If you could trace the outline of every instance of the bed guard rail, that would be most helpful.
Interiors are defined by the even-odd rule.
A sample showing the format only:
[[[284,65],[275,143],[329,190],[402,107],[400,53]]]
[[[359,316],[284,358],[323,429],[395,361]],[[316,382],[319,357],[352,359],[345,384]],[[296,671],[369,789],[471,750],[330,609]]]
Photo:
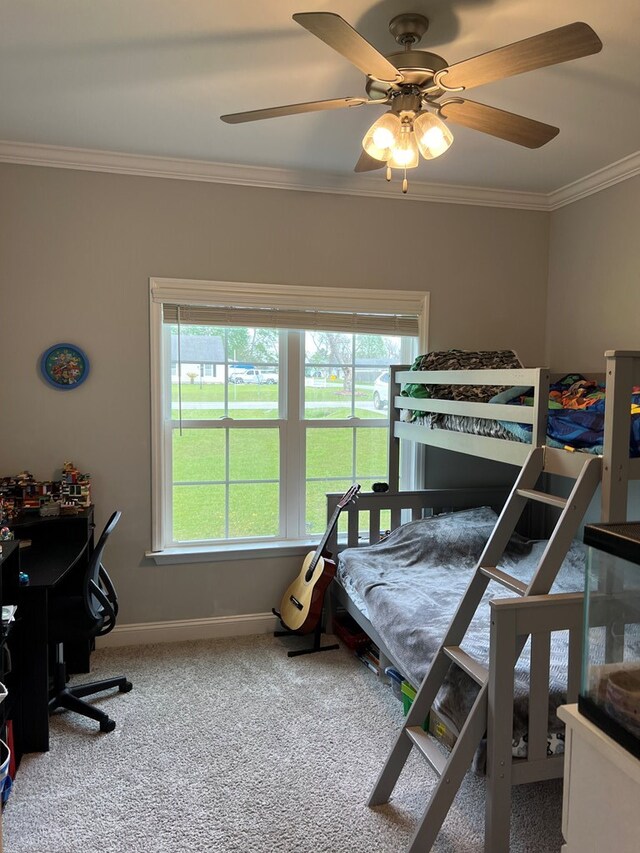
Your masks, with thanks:
[[[400,368],[394,371],[393,381],[397,387],[407,383],[431,385],[449,385],[527,387],[533,388],[534,405],[530,408],[524,407],[516,411],[513,406],[489,403],[435,398],[419,398],[396,396],[394,402],[395,408],[442,414],[451,414],[485,418],[491,420],[516,420],[522,423],[529,423],[533,425],[532,444],[536,446],[543,443],[546,432],[546,401],[548,397],[549,375],[548,368],[526,368],[467,370],[413,371]]]
[[[366,546],[377,543],[385,533],[396,528],[406,521],[418,519],[447,511],[483,506],[489,506],[499,512],[510,493],[510,487],[479,487],[477,488],[435,489],[395,492],[360,492],[358,500],[343,509],[342,516],[347,518],[346,536],[340,523],[333,530],[327,541],[327,550],[334,555],[346,547]],[[339,493],[327,493],[327,518],[330,519],[343,495]]]
[[[547,755],[551,632],[568,630],[567,703],[577,702],[580,678],[582,650],[583,593],[569,593],[514,598],[499,598],[490,601],[491,612],[487,731],[487,775],[493,798],[499,797],[501,789],[506,786],[562,776],[563,755]],[[514,664],[529,635],[531,639],[529,691],[528,751],[527,760],[511,760],[514,696]]]
[[[411,371],[406,365],[391,366],[390,411],[392,427],[390,431],[390,475],[393,480],[396,475],[398,460],[398,439],[404,439],[519,466],[523,464],[530,449],[545,443],[547,416],[547,404],[550,374],[548,368],[514,368],[469,370]],[[430,385],[455,385],[521,387],[533,387],[533,403],[532,407],[431,397],[425,398],[401,396],[402,387],[407,383]],[[453,415],[480,418],[486,421],[512,421],[531,425],[531,436],[528,442],[455,431],[433,429],[418,422],[407,422],[401,419],[402,411],[415,411],[421,414]]]

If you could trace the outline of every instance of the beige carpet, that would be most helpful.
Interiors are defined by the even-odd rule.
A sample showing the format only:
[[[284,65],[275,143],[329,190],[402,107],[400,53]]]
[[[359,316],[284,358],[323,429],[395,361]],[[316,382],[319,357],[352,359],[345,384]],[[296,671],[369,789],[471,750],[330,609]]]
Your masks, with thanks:
[[[402,853],[436,778],[420,757],[410,759],[389,804],[371,811],[365,802],[401,723],[403,709],[390,690],[344,649],[290,660],[285,652],[301,639],[283,640],[262,636],[109,650],[94,654],[92,678],[124,673],[135,683],[132,693],[103,696],[98,703],[118,722],[115,732],[101,735],[94,724],[66,712],[52,719],[51,752],[25,756],[4,815],[5,853],[320,853]],[[512,852],[558,853],[560,846],[561,784],[556,781],[516,789],[512,825]],[[439,853],[477,853],[483,849],[484,781],[469,774],[433,849]]]

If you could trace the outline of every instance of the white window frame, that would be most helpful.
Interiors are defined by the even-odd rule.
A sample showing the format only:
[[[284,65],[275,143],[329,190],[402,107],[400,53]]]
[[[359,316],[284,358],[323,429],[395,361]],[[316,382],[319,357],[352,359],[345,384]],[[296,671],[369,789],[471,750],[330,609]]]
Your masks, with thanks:
[[[164,547],[162,537],[168,486],[166,482],[166,432],[163,426],[166,398],[165,363],[168,355],[163,344],[163,304],[200,306],[227,305],[237,308],[270,308],[315,311],[319,305],[326,311],[412,315],[418,318],[418,352],[428,351],[429,292],[396,290],[374,290],[363,288],[313,287],[257,283],[150,278],[151,437],[152,443],[152,544],[148,555],[160,563],[211,560],[218,555],[225,559],[281,554],[284,548],[302,553],[310,540],[298,543],[289,540],[282,542],[218,543],[170,548]],[[415,472],[414,488],[422,486],[422,468],[419,454],[412,451],[403,455],[403,479]],[[288,404],[300,405],[301,389]],[[284,482],[280,491],[284,494],[288,489],[288,482]],[[287,381],[287,388],[295,384]]]

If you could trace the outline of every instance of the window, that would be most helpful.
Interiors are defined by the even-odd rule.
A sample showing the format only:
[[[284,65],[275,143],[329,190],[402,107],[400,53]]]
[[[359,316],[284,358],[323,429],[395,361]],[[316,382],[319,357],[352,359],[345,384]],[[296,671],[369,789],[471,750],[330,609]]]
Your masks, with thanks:
[[[154,551],[244,543],[307,542],[326,529],[326,492],[344,492],[355,481],[369,491],[373,482],[388,479],[388,364],[411,361],[417,350],[418,311],[410,316],[352,311],[321,311],[306,308],[302,296],[317,302],[318,289],[291,295],[292,288],[272,288],[260,298],[275,305],[282,296],[301,300],[301,307],[269,308],[254,295],[255,307],[215,305],[233,285],[221,283],[197,283],[209,304],[193,304],[193,293],[181,293],[190,283],[152,281],[152,327],[154,478]],[[414,304],[425,305],[425,294],[412,294]],[[359,302],[371,303],[370,291]]]

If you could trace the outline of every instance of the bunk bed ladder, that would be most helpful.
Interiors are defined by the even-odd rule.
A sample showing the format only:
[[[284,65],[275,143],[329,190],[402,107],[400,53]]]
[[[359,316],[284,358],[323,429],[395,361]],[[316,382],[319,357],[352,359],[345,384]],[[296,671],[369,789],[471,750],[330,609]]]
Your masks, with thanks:
[[[566,500],[535,489],[544,468],[546,447],[535,447],[529,454],[476,567],[474,574],[409,711],[399,735],[369,799],[369,806],[375,806],[388,801],[412,748],[416,747],[440,777],[406,853],[427,853],[431,848],[487,728],[488,669],[459,647],[491,579],[522,596],[548,594],[600,480],[601,458],[587,455],[569,496]],[[535,572],[528,586],[500,570],[498,564],[526,504],[531,499],[563,509]],[[422,727],[452,662],[462,669],[480,685],[480,690],[452,750],[448,756]],[[507,843],[491,849],[490,853],[503,853],[509,848]],[[517,651],[514,666],[522,649],[523,643]]]

